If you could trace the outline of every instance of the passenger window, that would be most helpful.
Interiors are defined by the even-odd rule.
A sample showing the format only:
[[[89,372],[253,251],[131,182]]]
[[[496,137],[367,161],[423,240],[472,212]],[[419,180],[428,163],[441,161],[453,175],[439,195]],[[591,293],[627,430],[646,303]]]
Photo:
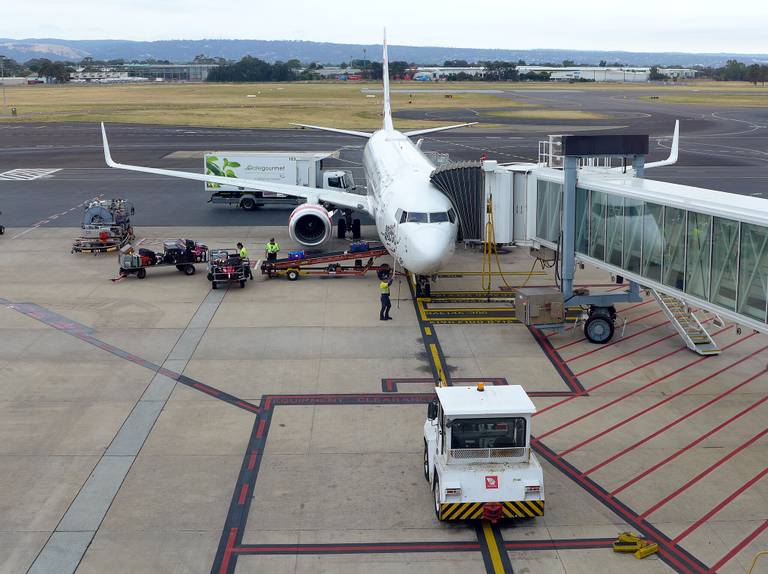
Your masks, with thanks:
[[[341,188],[342,186],[341,178],[339,177],[330,177],[328,180],[328,186],[331,187],[337,188]]]
[[[455,212],[453,208],[450,208],[447,213],[450,223],[455,223],[456,221],[456,217]]]
[[[428,223],[428,217],[427,213],[422,213],[412,212],[407,214],[407,222],[424,223]]]
[[[435,223],[448,222],[449,220],[447,212],[435,212],[429,214],[430,223]]]
[[[404,223],[407,221],[408,213],[404,211],[401,210],[401,215],[399,219],[399,223]]]

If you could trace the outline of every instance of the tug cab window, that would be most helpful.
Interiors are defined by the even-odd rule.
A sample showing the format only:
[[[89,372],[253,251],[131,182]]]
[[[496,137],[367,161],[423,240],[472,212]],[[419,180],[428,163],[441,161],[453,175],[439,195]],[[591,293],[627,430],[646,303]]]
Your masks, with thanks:
[[[449,221],[449,217],[447,212],[434,212],[429,215],[430,223],[440,223]]]
[[[526,419],[521,417],[512,418],[458,419],[452,421],[451,428],[451,448],[459,449],[464,448],[509,448],[526,446]]]
[[[411,212],[407,214],[407,222],[422,223],[428,223],[428,214],[426,213]]]

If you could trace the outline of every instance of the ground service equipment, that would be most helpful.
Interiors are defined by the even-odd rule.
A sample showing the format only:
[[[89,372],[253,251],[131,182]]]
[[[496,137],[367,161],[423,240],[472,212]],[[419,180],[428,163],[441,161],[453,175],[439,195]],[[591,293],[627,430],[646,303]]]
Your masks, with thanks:
[[[82,231],[80,236],[74,240],[71,253],[92,253],[116,251],[134,239],[130,218],[135,212],[133,205],[122,199],[92,201],[86,206],[81,227]]]
[[[306,255],[300,258],[292,257],[270,261],[263,261],[261,265],[261,273],[271,278],[284,276],[293,282],[303,275],[350,276],[361,276],[372,270],[377,271],[390,268],[387,264],[374,265],[374,259],[388,254],[387,250],[381,245],[353,244],[349,250]],[[353,265],[342,265],[342,261],[351,261],[355,260]],[[367,258],[367,263],[362,262]],[[357,249],[355,245],[361,245]]]
[[[141,248],[137,250],[130,245],[122,249],[118,257],[120,266],[118,279],[134,274],[140,279],[145,279],[148,267],[168,267],[175,266],[177,270],[181,271],[188,275],[193,275],[195,271],[195,264],[208,261],[208,247],[192,240],[182,239],[164,241],[162,243],[162,251],[156,251],[146,248]]]
[[[351,191],[355,186],[350,172],[339,170],[323,170],[323,160],[330,158],[338,158],[340,152],[261,152],[220,151],[204,153],[204,170],[207,175],[211,175],[261,180],[265,182],[304,186],[325,189],[337,189],[341,191]],[[214,192],[208,202],[213,203],[235,205],[245,210],[254,210],[266,204],[298,205],[304,200],[276,193],[248,190],[234,186],[205,182],[206,190]]]
[[[230,282],[238,282],[241,288],[245,287],[247,279],[250,274],[250,261],[246,258],[241,258],[238,250],[232,249],[217,249],[211,251],[207,277],[211,283],[212,289],[216,289],[221,285],[227,284]]]
[[[439,521],[486,519],[494,522],[507,518],[532,518],[544,514],[544,489],[542,468],[530,447],[530,425],[535,406],[520,385],[487,386],[481,383],[476,386],[436,387],[437,397],[429,404],[427,419],[424,425],[424,474],[433,491],[435,513]]]

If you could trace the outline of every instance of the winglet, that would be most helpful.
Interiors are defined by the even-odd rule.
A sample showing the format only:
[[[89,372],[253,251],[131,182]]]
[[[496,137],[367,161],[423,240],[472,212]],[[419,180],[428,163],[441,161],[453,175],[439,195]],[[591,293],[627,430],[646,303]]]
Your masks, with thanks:
[[[114,162],[111,156],[104,123],[102,121],[101,126],[103,145],[104,155],[106,163],[109,167],[116,167],[118,164]]]
[[[659,167],[675,164],[678,160],[679,148],[679,120],[676,121],[670,152],[670,153],[667,159],[645,164],[645,169],[649,169]]]

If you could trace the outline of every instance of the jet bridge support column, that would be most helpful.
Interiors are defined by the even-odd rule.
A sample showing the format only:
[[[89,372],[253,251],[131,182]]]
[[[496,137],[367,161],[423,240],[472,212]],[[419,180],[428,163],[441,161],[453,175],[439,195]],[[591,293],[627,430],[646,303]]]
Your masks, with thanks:
[[[564,157],[564,175],[561,255],[562,265],[562,292],[566,301],[573,296],[573,283],[575,272],[575,206],[577,177],[579,158],[575,156]]]

